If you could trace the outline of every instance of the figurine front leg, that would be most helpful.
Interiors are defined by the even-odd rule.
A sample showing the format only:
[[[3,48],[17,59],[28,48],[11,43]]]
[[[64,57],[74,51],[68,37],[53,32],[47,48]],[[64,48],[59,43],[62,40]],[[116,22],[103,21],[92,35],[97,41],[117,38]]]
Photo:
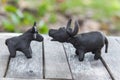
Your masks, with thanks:
[[[31,58],[32,58],[32,54],[30,50],[30,48],[26,49],[22,50],[22,51],[28,59]]]
[[[80,50],[78,50],[79,56],[79,61],[83,61],[84,59],[84,51]]]

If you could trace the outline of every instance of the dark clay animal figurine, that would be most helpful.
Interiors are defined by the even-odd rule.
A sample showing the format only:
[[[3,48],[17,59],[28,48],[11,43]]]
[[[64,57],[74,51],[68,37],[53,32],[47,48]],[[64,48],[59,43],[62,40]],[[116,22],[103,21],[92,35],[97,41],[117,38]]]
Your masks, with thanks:
[[[39,42],[43,41],[43,37],[39,34],[38,33],[37,29],[36,28],[36,23],[35,21],[33,27],[21,35],[16,37],[13,37],[6,40],[6,42],[5,42],[8,48],[10,53],[10,57],[13,57],[13,59],[16,55],[16,51],[20,51],[24,53],[27,58],[32,58],[32,51],[30,45],[30,44],[32,40],[39,41]]]
[[[91,53],[95,54],[94,59],[97,60],[101,57],[101,50],[105,43],[105,46],[106,44],[105,51],[107,54],[108,42],[108,41],[106,37],[101,33],[96,31],[87,33],[77,34],[78,32],[78,26],[79,26],[77,21],[75,21],[75,27],[73,31],[71,27],[70,27],[72,19],[70,19],[67,24],[67,27],[66,28],[64,27],[57,29],[59,30],[51,29],[49,31],[49,36],[51,36],[53,38],[52,41],[67,42],[73,44],[73,45],[76,49],[76,53],[79,57],[79,61],[83,61],[84,59],[84,57],[85,53],[89,52],[93,52]]]

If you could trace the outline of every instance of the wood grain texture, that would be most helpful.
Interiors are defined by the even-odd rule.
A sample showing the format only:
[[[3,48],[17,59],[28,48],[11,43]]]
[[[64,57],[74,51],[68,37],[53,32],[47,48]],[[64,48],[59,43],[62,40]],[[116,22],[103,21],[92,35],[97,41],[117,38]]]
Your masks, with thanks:
[[[75,80],[111,80],[111,78],[106,69],[100,60],[94,60],[94,55],[92,53],[88,53],[86,54],[83,62],[81,62],[78,60],[78,56],[76,55],[75,54],[75,49],[72,45],[68,43],[65,43],[63,44],[66,51],[66,52],[70,66],[73,76]]]
[[[120,38],[114,37],[109,37],[108,40],[109,38],[109,43],[108,52],[109,53],[105,54],[103,49],[102,52],[103,52],[102,57],[105,62],[105,63],[110,71],[112,75],[115,80],[120,80],[120,46],[119,41],[120,43]]]
[[[17,50],[17,54],[15,58],[11,58],[8,69],[6,76],[6,77],[11,78],[23,78],[30,79],[34,78],[38,79],[43,78],[43,67],[42,63],[43,65],[42,56],[42,43],[40,42],[33,41],[31,42],[32,52],[32,57],[31,59],[27,59],[23,53],[18,51]]]
[[[5,41],[7,38],[11,38],[9,37],[15,36],[15,34],[13,35],[8,36],[8,34],[0,34],[0,77],[3,77],[5,74],[7,68],[7,64],[9,59],[9,52],[7,46],[5,45]]]
[[[50,41],[51,38],[47,36],[46,36],[44,40],[44,48],[45,52],[44,50],[45,55],[44,53],[45,57],[45,78],[49,78],[64,79],[72,79],[71,73],[69,67],[66,57],[62,44],[58,42],[54,41]]]

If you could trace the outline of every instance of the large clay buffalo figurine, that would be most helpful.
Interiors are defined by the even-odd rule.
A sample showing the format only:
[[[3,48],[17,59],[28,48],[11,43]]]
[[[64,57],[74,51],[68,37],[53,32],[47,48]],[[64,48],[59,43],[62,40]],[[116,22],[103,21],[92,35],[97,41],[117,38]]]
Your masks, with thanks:
[[[30,44],[32,40],[39,41],[39,42],[43,41],[43,37],[39,34],[38,33],[37,29],[36,28],[36,23],[35,21],[33,27],[21,35],[19,36],[10,38],[5,41],[7,42],[5,42],[8,47],[10,53],[10,57],[15,57],[16,55],[16,51],[20,51],[24,53],[27,58],[32,58],[32,52]]]
[[[66,28],[64,27],[59,28],[58,30],[54,29],[50,29],[49,32],[49,36],[51,36],[53,38],[52,41],[67,42],[72,44],[76,49],[76,53],[79,57],[79,61],[83,61],[84,59],[84,57],[85,53],[89,52],[93,52],[91,53],[95,54],[94,59],[97,60],[101,57],[101,50],[105,43],[106,47],[105,45],[105,52],[107,53],[108,44],[108,40],[107,39],[102,33],[97,31],[85,33],[79,34],[77,34],[79,29],[78,30],[78,26],[79,26],[77,21],[75,21],[75,26],[73,31],[71,27],[70,27],[72,19],[69,19],[68,23],[67,24]]]

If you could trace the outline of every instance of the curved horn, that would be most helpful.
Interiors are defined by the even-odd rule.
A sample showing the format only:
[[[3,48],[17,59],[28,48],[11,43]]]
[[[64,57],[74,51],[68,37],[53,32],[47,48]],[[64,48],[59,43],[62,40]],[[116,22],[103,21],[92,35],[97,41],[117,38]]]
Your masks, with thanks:
[[[71,23],[72,19],[70,18],[67,24],[67,25],[66,29],[70,28]]]
[[[78,27],[79,27],[78,21],[75,21],[75,27],[73,33],[72,31],[72,36],[76,35],[78,33],[79,29]]]
[[[79,29],[78,26],[79,28],[78,21],[75,21],[75,27],[73,31],[70,30],[72,29],[68,29],[67,31],[70,36],[75,36],[78,32]]]

